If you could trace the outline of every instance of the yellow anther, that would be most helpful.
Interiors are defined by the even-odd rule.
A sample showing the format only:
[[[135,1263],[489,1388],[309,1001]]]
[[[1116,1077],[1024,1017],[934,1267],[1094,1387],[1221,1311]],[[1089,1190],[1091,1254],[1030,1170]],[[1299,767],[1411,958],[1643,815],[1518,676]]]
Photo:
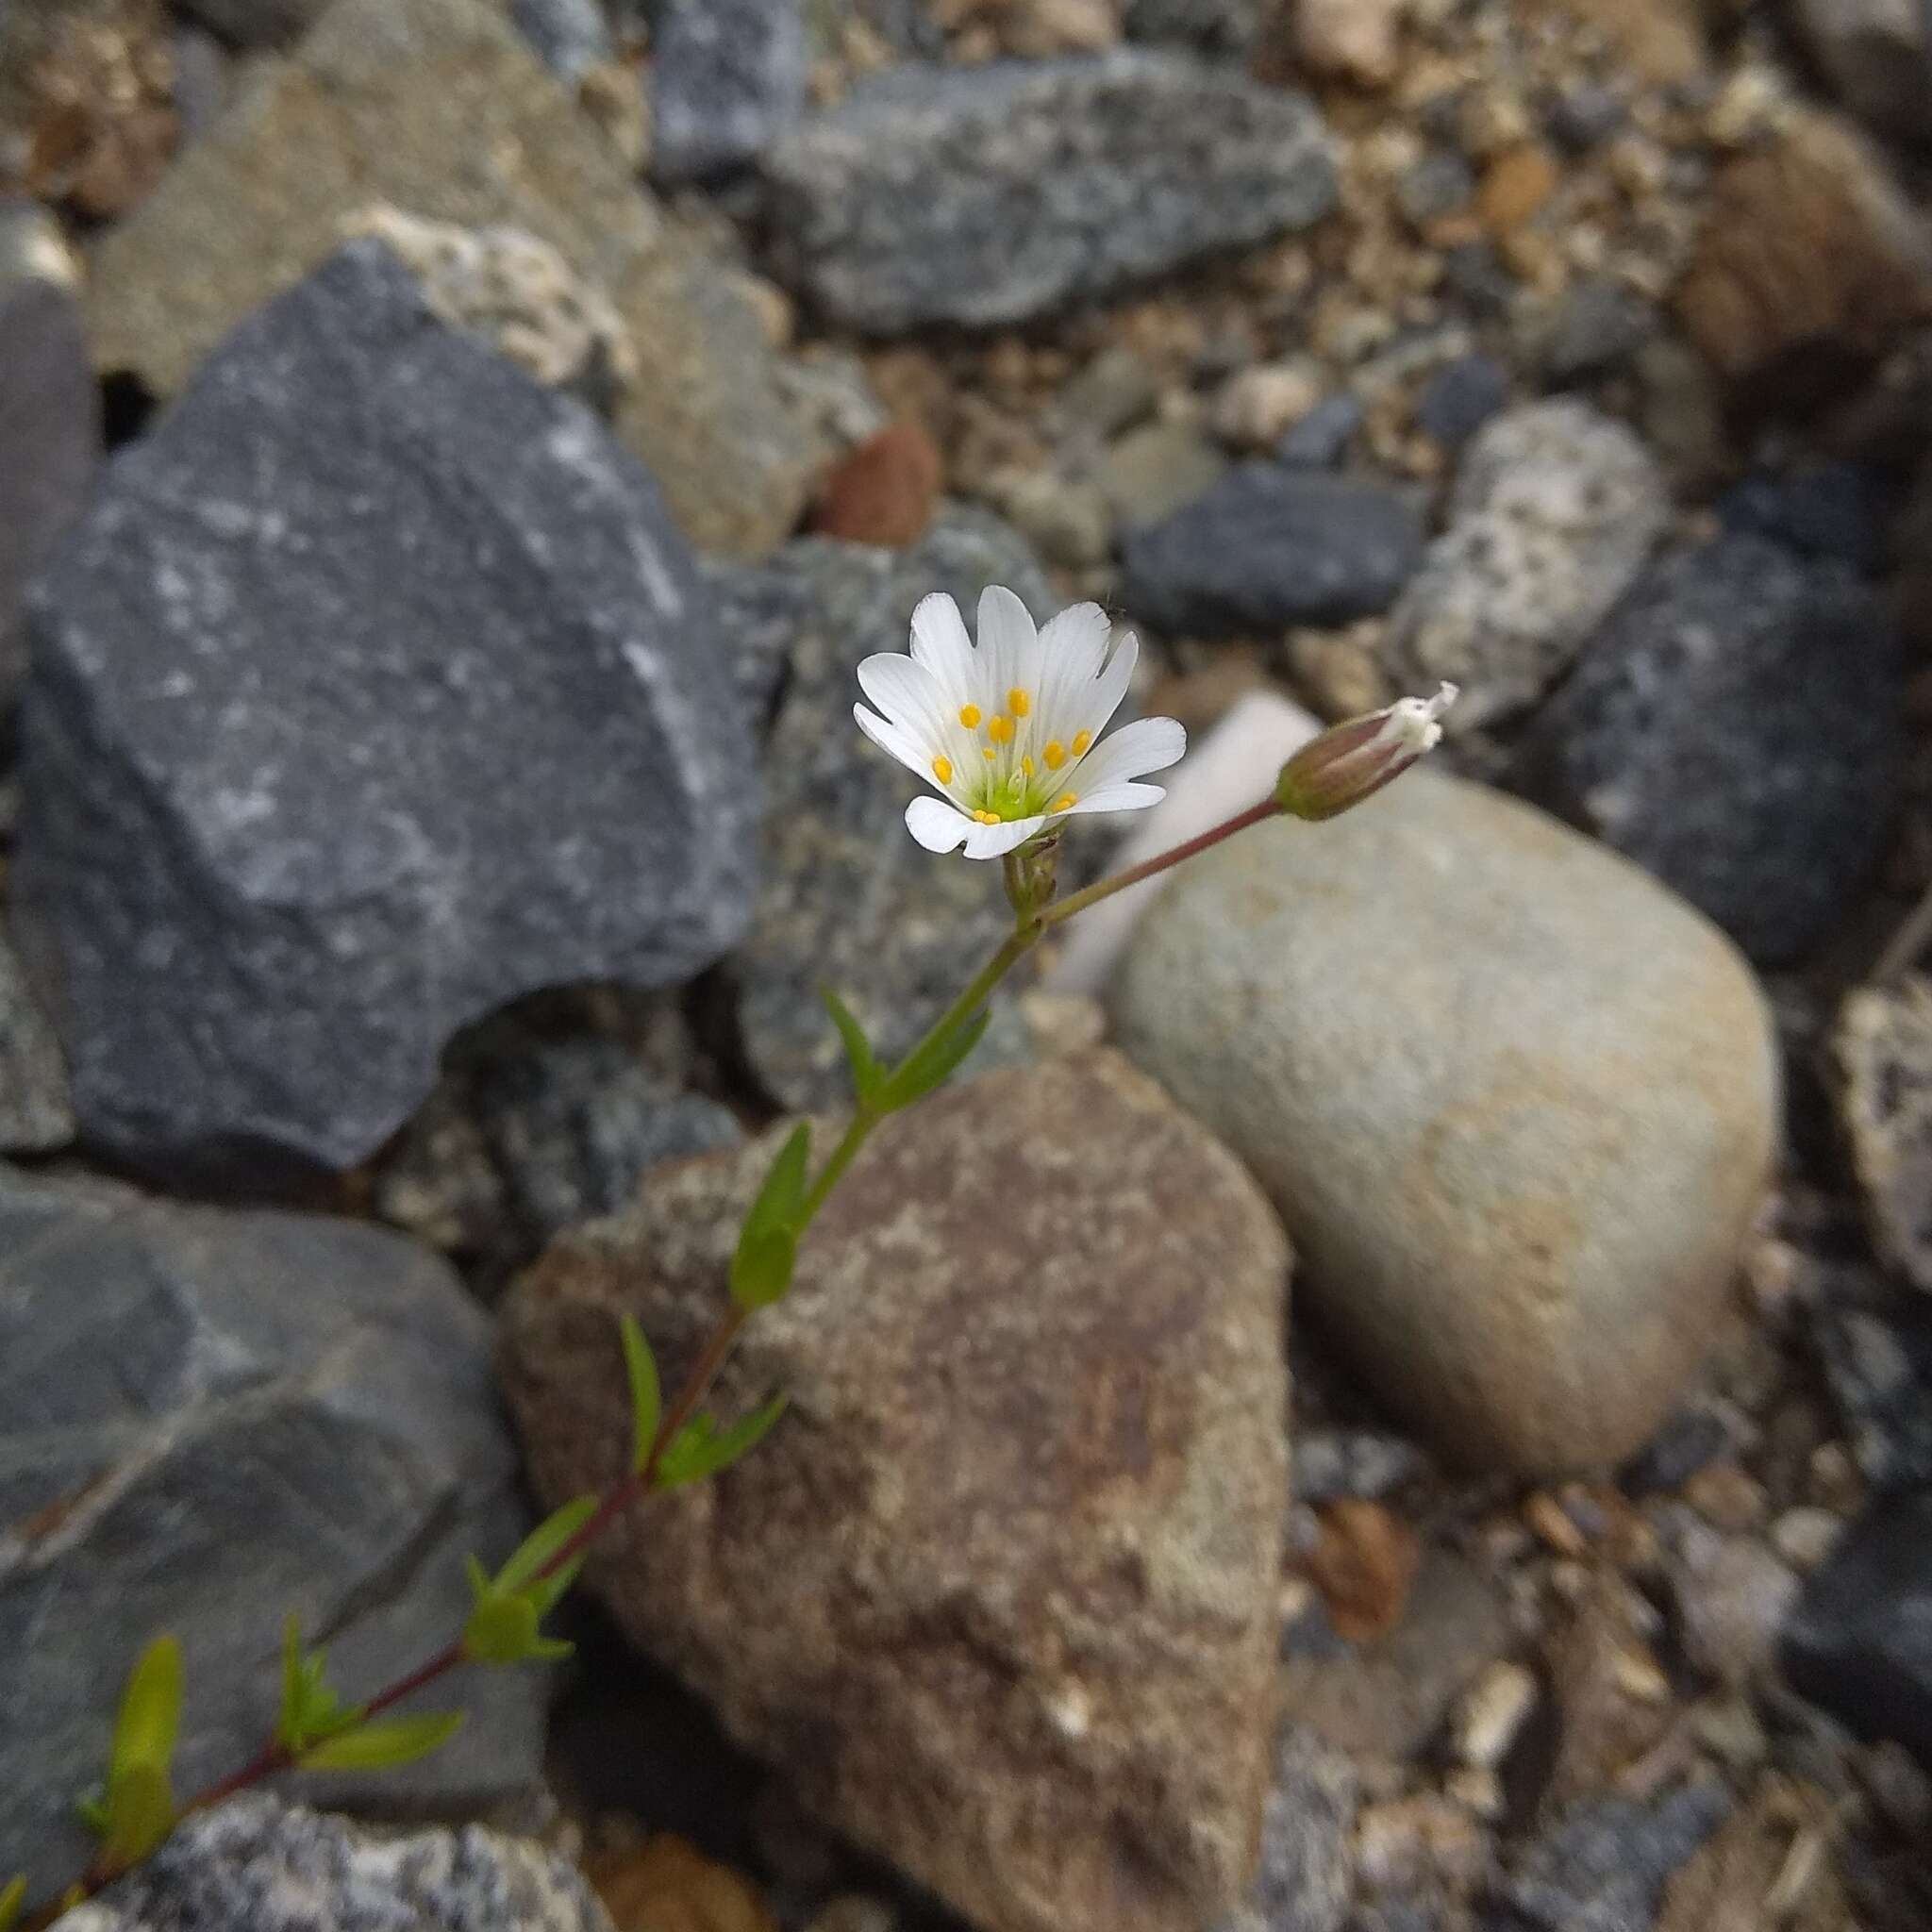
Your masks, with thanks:
[[[1058,740],[1047,742],[1043,749],[1042,756],[1047,768],[1051,771],[1056,771],[1065,762],[1067,755],[1065,748]]]
[[[974,812],[974,816],[976,823],[985,825],[996,825],[1002,823],[998,815],[990,811],[982,809]]]
[[[1010,742],[1014,735],[1014,727],[1012,720],[1002,714],[994,714],[987,723],[987,736],[995,743]]]
[[[1056,813],[1069,811],[1077,802],[1076,794],[1070,791],[1060,795],[1050,808],[1051,811]]]
[[[1008,692],[1009,709],[1015,717],[1024,718],[1030,712],[1030,695],[1024,689],[1015,687]]]
[[[1074,757],[1083,756],[1092,743],[1092,733],[1084,729],[1077,733],[1073,741],[1072,750]]]
[[[995,759],[997,756],[996,749],[991,745],[982,747],[982,757],[989,761]]]
[[[982,713],[979,708],[969,703],[961,708],[958,715],[960,724],[969,730],[975,729],[981,721]]]
[[[931,768],[935,777],[941,786],[949,785],[952,781],[954,769],[950,759],[942,756],[937,756],[932,759]]]
[[[1035,766],[1033,758],[1029,756],[1024,756],[1021,760],[1021,768],[1024,775],[1030,779],[1035,775]]]

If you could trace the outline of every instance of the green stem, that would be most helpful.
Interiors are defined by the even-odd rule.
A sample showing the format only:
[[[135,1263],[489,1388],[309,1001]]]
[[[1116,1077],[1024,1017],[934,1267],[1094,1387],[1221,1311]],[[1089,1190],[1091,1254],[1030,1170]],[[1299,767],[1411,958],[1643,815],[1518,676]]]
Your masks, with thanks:
[[[1042,927],[1055,925],[1125,889],[1167,870],[1253,825],[1281,813],[1282,807],[1271,796],[1192,839],[1073,894],[1043,910],[1040,917]]]

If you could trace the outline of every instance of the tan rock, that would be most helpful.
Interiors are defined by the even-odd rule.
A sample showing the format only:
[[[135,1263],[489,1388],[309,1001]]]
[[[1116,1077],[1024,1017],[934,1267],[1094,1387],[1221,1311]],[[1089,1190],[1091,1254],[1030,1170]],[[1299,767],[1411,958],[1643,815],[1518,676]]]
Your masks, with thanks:
[[[759,556],[791,531],[805,497],[815,452],[784,408],[758,317],[729,276],[641,193],[608,143],[488,0],[338,0],[289,60],[269,62],[231,108],[178,161],[134,215],[106,234],[95,255],[87,308],[99,367],[131,374],[162,399],[176,392],[218,340],[247,312],[300,278],[339,245],[344,221],[376,201],[463,227],[522,228],[557,251],[574,276],[606,292],[641,352],[640,377],[622,393],[615,425],[621,440],[652,469],[685,533],[704,547]]]
[[[734,1738],[796,1777],[807,1803],[983,1924],[1012,1932],[1191,1932],[1231,1904],[1253,1860],[1269,1765],[1285,1474],[1281,1317],[1288,1252],[1272,1212],[1234,1158],[1116,1056],[1102,1053],[989,1076],[934,1098],[879,1133],[807,1239],[792,1296],[756,1323],[719,1390],[725,1413],[782,1387],[792,1407],[767,1442],[725,1477],[638,1510],[593,1557],[587,1577],[629,1636],[711,1699]],[[626,1406],[613,1315],[635,1308],[675,1377],[716,1316],[737,1224],[774,1151],[771,1135],[744,1151],[655,1170],[630,1213],[566,1237],[514,1288],[503,1316],[504,1380],[541,1493],[558,1501],[615,1474],[626,1454]]]
[[[1932,980],[1909,974],[1895,987],[1874,986],[1857,989],[1847,997],[1830,1041],[1839,1084],[1839,1109],[1875,1246],[1884,1262],[1920,1289],[1932,1291]]]
[[[1295,0],[1294,48],[1302,62],[1316,73],[1375,88],[1386,87],[1397,74],[1400,58],[1400,31],[1409,0]]]
[[[1514,233],[1536,215],[1554,193],[1561,178],[1559,166],[1550,151],[1539,143],[1527,143],[1508,149],[1495,158],[1487,168],[1477,194],[1476,211],[1486,229],[1498,238]]]
[[[1676,297],[1678,312],[1691,339],[1717,369],[1735,383],[1828,379],[1836,369],[1869,363],[1932,309],[1932,242],[1874,149],[1843,123],[1819,113],[1794,116],[1777,144],[1731,161],[1715,182],[1705,226]]]
[[[1613,1465],[1649,1437],[1696,1367],[1717,1325],[1741,1243],[1761,1201],[1777,1120],[1776,1058],[1765,1003],[1747,966],[1716,928],[1634,867],[1542,814],[1503,795],[1424,768],[1331,824],[1264,824],[1184,866],[1143,917],[1111,991],[1116,1041],[1241,1154],[1280,1208],[1307,1266],[1305,1291],[1365,1382],[1455,1460],[1535,1474]]]
[[[1708,55],[1698,7],[1684,0],[1559,0],[1574,15],[1598,29],[1622,60],[1642,79],[1658,86],[1676,86],[1698,76],[1707,65]]]

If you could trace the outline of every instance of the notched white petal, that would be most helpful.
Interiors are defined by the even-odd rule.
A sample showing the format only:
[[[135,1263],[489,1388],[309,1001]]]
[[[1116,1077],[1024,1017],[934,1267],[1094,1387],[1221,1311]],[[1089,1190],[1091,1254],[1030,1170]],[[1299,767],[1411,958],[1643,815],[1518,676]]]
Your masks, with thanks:
[[[862,732],[882,749],[923,778],[931,779],[929,756],[921,742],[910,734],[880,718],[861,705],[854,705],[854,717]]]
[[[928,851],[940,854],[950,853],[965,842],[980,828],[967,815],[942,800],[924,794],[908,803],[905,816],[908,828],[917,842]]]

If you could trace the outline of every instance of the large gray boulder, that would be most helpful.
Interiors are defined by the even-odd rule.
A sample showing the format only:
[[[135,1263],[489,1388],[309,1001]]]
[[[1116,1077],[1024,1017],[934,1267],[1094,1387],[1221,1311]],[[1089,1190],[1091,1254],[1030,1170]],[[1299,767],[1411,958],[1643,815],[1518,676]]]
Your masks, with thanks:
[[[277,1710],[281,1623],[293,1610],[311,1639],[327,1638],[332,1676],[346,1698],[367,1694],[448,1642],[468,1606],[462,1554],[498,1560],[526,1526],[516,1461],[491,1387],[488,1324],[443,1262],[399,1237],[327,1217],[180,1208],[122,1189],[35,1186],[0,1169],[0,1655],[6,1656],[7,1723],[0,1730],[0,1870],[27,1872],[38,1895],[75,1877],[92,1855],[73,1805],[102,1774],[125,1674],[153,1637],[173,1631],[185,1646],[187,1696],[175,1784],[183,1795],[249,1759],[265,1740]],[[472,1674],[457,1693],[469,1715],[459,1746],[362,1784],[394,1801],[481,1805],[535,1790],[540,1780],[546,1684],[539,1673]],[[357,1780],[327,1779],[330,1795],[355,1796]]]
[[[773,256],[779,270],[834,321],[880,334],[942,322],[987,325],[1018,322],[1169,270],[1209,252],[1307,227],[1330,210],[1337,192],[1333,160],[1321,118],[1307,98],[1179,55],[1122,49],[1107,56],[958,67],[906,63],[858,86],[836,108],[810,116],[766,156]]]
[[[577,978],[677,981],[726,950],[749,919],[758,802],[755,756],[706,596],[651,479],[586,411],[436,320],[394,258],[358,242],[238,330],[153,435],[125,456],[43,586],[33,615],[36,661],[23,710],[25,798],[18,883],[24,948],[63,1031],[85,1136],[147,1167],[220,1166],[269,1157],[343,1167],[374,1150],[430,1089],[441,1045],[461,1024],[529,988]]]

